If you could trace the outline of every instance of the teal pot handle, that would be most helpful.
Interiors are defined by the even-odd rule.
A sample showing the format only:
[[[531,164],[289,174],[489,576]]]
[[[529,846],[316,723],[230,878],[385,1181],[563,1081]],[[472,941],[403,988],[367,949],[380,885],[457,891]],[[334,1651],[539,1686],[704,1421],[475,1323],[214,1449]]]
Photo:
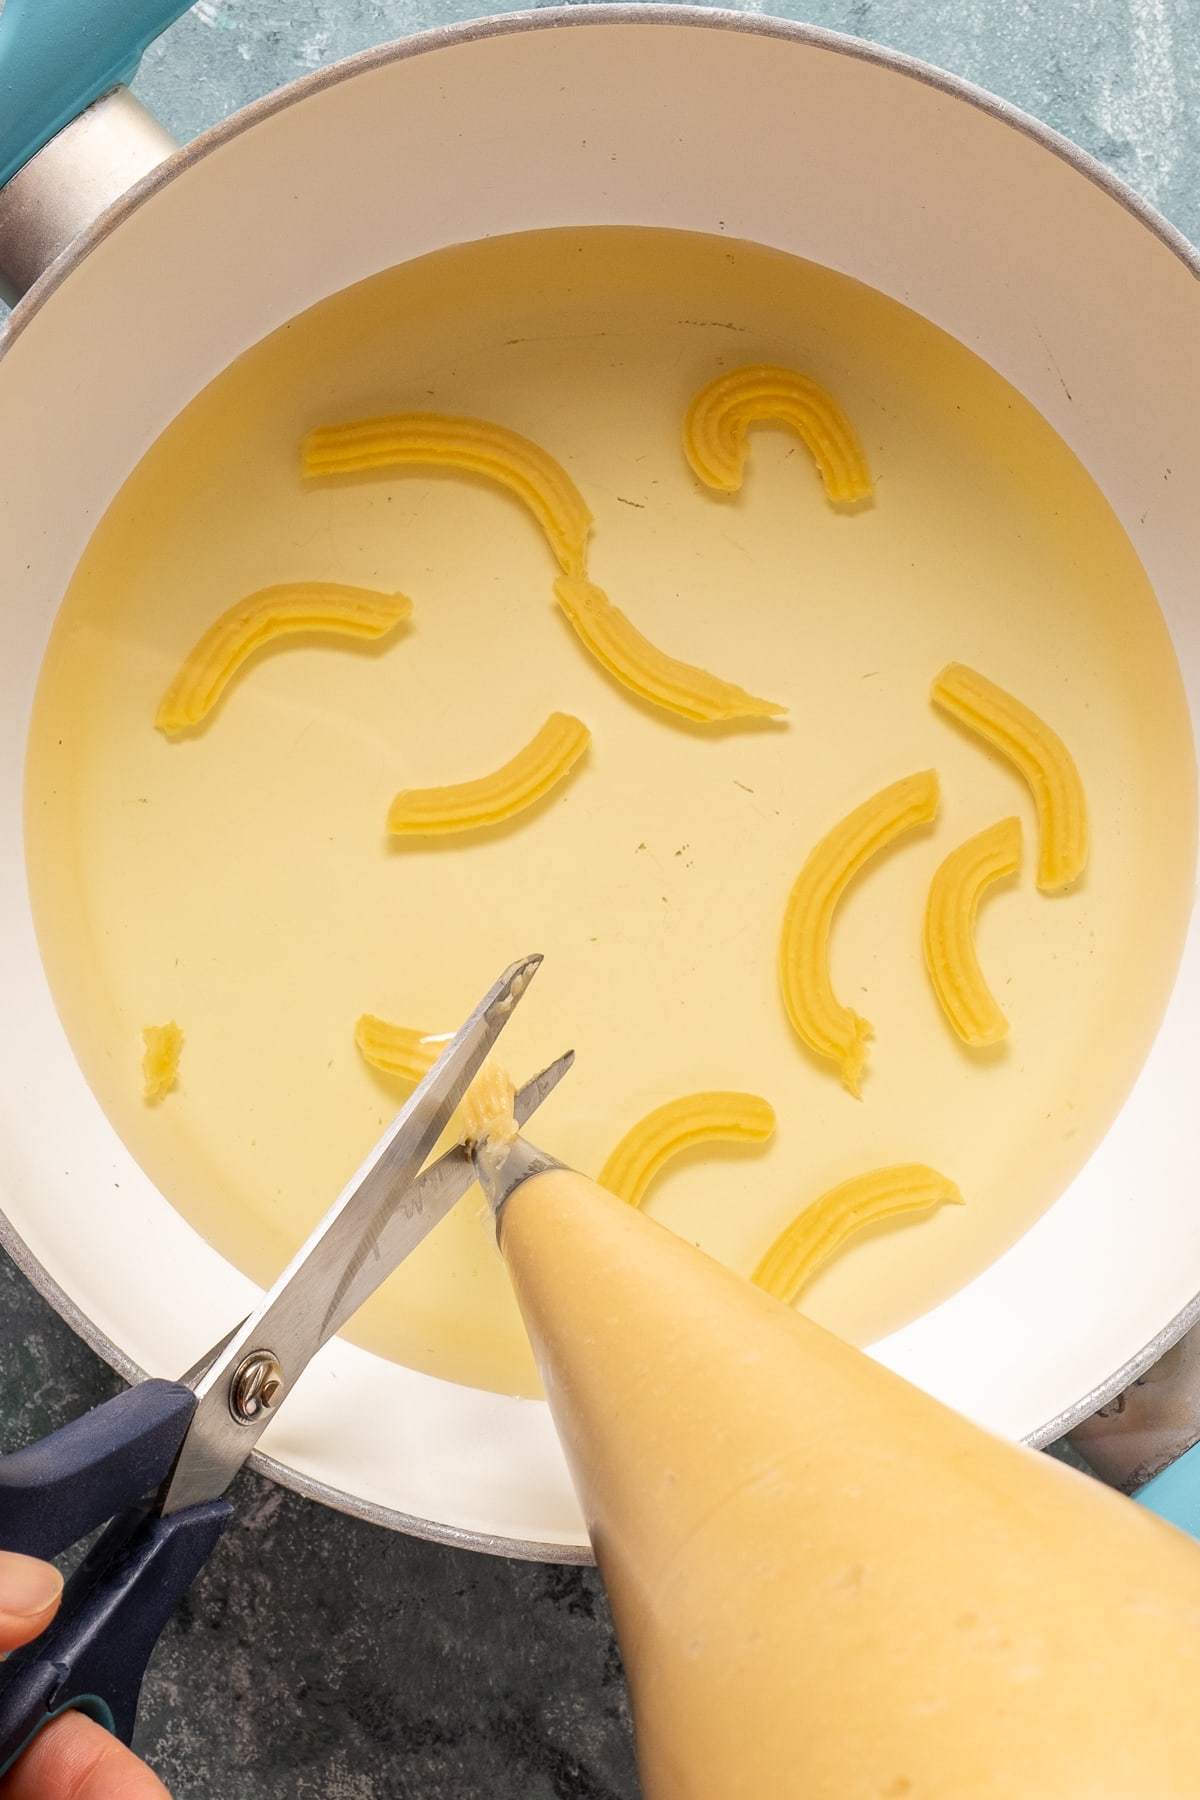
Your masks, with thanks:
[[[1134,1494],[1136,1502],[1200,1540],[1200,1443],[1186,1452]]]
[[[0,189],[5,185],[46,143],[103,94],[131,80],[147,47],[190,7],[191,0],[7,0],[0,18]]]

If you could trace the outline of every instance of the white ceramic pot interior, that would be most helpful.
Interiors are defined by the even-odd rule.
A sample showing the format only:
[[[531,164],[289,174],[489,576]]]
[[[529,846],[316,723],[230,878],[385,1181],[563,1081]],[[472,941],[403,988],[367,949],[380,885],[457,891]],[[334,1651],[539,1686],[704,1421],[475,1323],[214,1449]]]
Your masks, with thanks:
[[[664,225],[758,241],[842,270],[912,307],[981,355],[1040,409],[1100,483],[1142,558],[1170,624],[1195,713],[1200,700],[1200,614],[1194,604],[1200,438],[1193,345],[1200,330],[1200,288],[1181,252],[1093,176],[1014,120],[903,68],[815,34],[716,15],[613,16],[602,9],[450,34],[320,79],[187,161],[19,319],[0,367],[0,918],[0,992],[0,1177],[3,1211],[30,1255],[123,1357],[156,1374],[175,1374],[252,1305],[252,1286],[199,1239],[141,1174],[91,1097],[64,1036],[41,971],[23,870],[20,774],[33,688],[55,609],[92,528],[139,457],[192,396],[244,349],[317,300],[386,267],[453,243],[539,227],[601,223]],[[1196,1039],[1198,951],[1193,932],[1158,1043],[1118,1123],[1069,1191],[1013,1249],[951,1300],[875,1348],[886,1362],[1005,1434],[1031,1434],[1128,1359],[1191,1299],[1200,1269],[1197,1148],[1187,1087]],[[518,1552],[567,1553],[586,1539],[546,1408],[446,1384],[337,1343],[318,1360],[263,1442],[287,1475],[327,1485],[345,1505]]]

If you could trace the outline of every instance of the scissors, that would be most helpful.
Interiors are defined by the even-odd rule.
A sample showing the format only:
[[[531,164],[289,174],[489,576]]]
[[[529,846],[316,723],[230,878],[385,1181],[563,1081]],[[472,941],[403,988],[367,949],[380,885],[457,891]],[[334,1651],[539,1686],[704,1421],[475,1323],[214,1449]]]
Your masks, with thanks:
[[[462,1142],[423,1166],[543,958],[534,954],[507,968],[448,1044],[368,1157],[257,1308],[177,1382],[150,1378],[37,1443],[0,1458],[0,1547],[49,1560],[101,1525],[108,1525],[68,1582],[58,1614],[46,1632],[0,1663],[0,1777],[42,1727],[64,1711],[80,1709],[129,1743],[146,1665],[163,1627],[214,1549],[234,1513],[222,1495],[311,1359],[466,1192],[475,1177],[468,1146]],[[519,1125],[530,1117],[574,1062],[570,1051],[519,1089],[514,1108]]]

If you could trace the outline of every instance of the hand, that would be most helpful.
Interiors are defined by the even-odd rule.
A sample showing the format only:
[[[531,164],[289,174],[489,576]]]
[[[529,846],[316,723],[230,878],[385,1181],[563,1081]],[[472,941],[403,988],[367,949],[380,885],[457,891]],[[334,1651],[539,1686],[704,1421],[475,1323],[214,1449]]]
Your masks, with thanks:
[[[95,1722],[78,1712],[69,1712],[41,1732],[0,1785],[0,1800],[171,1800],[166,1789],[136,1756]],[[34,1639],[48,1626],[58,1607],[63,1581],[54,1566],[22,1555],[0,1552],[0,1654]]]

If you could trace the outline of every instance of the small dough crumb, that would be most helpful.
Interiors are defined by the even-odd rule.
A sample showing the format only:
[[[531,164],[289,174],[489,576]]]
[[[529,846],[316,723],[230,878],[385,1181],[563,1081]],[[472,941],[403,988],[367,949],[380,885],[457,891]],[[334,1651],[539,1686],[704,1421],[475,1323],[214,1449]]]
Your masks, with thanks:
[[[462,1103],[462,1115],[465,1141],[476,1144],[486,1141],[495,1146],[511,1145],[519,1134],[514,1112],[516,1090],[509,1072],[490,1057],[475,1077]]]
[[[145,1102],[155,1105],[176,1086],[183,1035],[175,1020],[163,1025],[151,1025],[143,1028],[144,1053],[142,1063]]]

